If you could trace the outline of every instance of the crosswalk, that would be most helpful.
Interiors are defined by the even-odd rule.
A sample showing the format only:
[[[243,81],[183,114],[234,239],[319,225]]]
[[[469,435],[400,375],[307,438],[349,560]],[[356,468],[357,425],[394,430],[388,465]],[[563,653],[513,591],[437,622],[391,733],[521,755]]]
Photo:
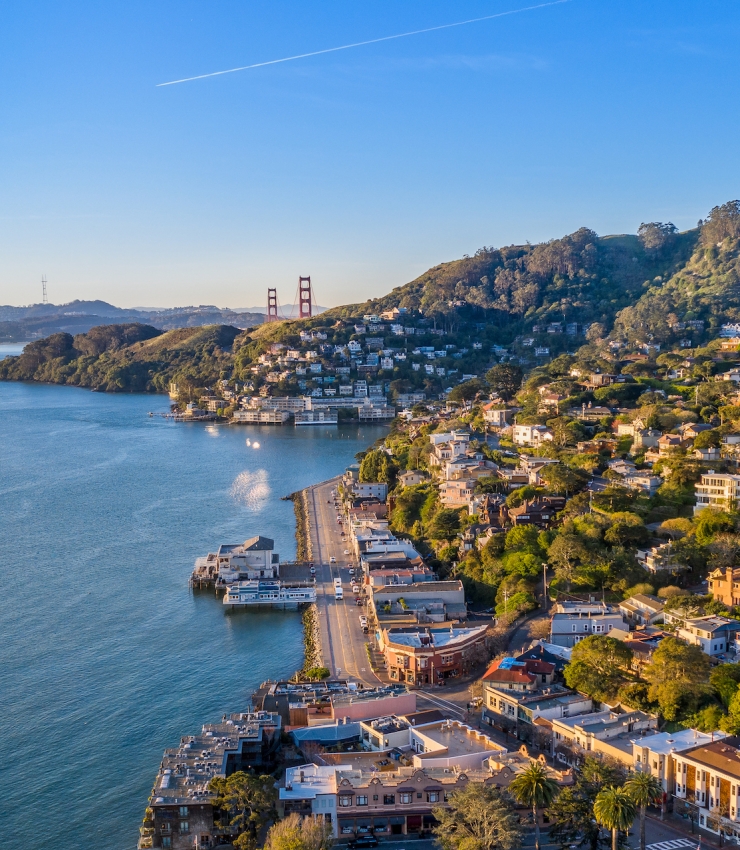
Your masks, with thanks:
[[[678,850],[678,848],[684,848],[695,847],[699,844],[698,840],[692,840],[685,838],[681,838],[647,845],[646,850]]]

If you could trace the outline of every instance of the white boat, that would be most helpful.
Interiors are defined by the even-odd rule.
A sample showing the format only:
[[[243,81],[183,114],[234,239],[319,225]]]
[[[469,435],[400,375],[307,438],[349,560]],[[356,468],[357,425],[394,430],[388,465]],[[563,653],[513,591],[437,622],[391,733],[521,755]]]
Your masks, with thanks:
[[[273,606],[291,606],[316,602],[316,589],[314,585],[286,585],[278,581],[267,581],[251,580],[247,581],[236,582],[228,587],[223,599],[223,605],[246,607]]]

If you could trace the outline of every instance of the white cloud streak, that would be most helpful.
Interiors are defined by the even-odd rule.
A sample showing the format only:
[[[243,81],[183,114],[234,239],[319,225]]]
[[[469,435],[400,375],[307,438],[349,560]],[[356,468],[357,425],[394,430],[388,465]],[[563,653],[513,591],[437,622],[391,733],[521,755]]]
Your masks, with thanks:
[[[267,61],[239,67],[203,74],[157,84],[158,88],[215,77],[276,64],[288,62],[388,41],[486,21],[571,2],[571,0],[552,0],[547,2],[467,20],[445,24],[345,45]]]

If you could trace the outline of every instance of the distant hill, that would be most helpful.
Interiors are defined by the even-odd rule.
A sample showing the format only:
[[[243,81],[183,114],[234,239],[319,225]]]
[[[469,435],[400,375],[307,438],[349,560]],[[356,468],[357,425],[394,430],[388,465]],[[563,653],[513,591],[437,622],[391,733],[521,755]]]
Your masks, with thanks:
[[[83,333],[100,324],[112,321],[119,323],[144,323],[163,330],[185,327],[196,327],[214,324],[227,324],[243,329],[253,327],[264,321],[264,312],[237,311],[206,305],[156,310],[119,308],[102,301],[81,301],[77,300],[64,305],[38,304],[25,307],[0,306],[0,342],[22,342],[60,332],[75,334]]]
[[[28,344],[21,355],[0,360],[0,379],[58,383],[114,392],[165,392],[176,373],[189,379],[196,385],[202,387],[214,384],[233,367],[232,345],[243,332],[239,328],[223,325],[178,329],[166,332],[148,325],[134,323],[98,326],[86,333],[73,336],[67,333],[58,333]]]

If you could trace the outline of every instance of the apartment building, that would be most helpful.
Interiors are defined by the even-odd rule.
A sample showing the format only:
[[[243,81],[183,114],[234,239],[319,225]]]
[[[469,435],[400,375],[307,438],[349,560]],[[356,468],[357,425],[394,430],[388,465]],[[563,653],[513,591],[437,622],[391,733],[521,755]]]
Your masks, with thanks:
[[[165,750],[149,803],[151,811],[140,830],[138,848],[170,848],[174,850],[190,850],[194,847],[211,848],[228,840],[229,836],[214,823],[213,801],[215,797],[209,786],[212,778],[226,776],[240,770],[271,768],[280,742],[281,719],[279,715],[266,712],[226,715],[220,723],[204,725],[199,735],[183,737],[178,748]]]
[[[632,769],[650,773],[660,781],[664,792],[668,797],[674,793],[674,785],[677,780],[674,772],[676,755],[725,737],[725,733],[717,731],[713,733],[703,733],[694,729],[685,729],[672,732],[659,733],[632,741],[633,755]]]
[[[711,471],[701,476],[701,481],[695,485],[696,495],[696,503],[694,509],[695,514],[708,507],[714,507],[722,509],[730,508],[737,503],[740,492],[740,475],[721,474]]]
[[[728,737],[706,743],[682,753],[671,756],[674,763],[672,767],[674,779],[674,811],[698,819],[699,826],[737,843],[740,839],[740,737]]]

